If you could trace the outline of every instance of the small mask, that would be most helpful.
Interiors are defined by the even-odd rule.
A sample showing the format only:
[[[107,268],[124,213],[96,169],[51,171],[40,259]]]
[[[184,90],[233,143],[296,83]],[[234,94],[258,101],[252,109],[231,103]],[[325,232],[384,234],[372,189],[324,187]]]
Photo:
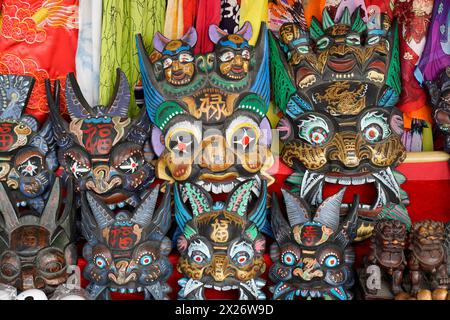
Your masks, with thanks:
[[[134,211],[122,210],[116,213],[110,210],[98,196],[90,191],[83,195],[82,202],[82,217],[83,233],[88,242],[83,249],[83,256],[88,263],[84,271],[84,276],[90,283],[87,289],[92,299],[110,299],[110,292],[130,293],[144,292],[146,299],[159,300],[168,299],[168,294],[171,290],[166,281],[172,273],[172,266],[167,258],[171,248],[171,242],[165,235],[170,227],[171,220],[170,199],[170,186],[166,186],[166,191],[160,206],[155,210],[159,189],[159,185],[151,191],[148,191]]]
[[[60,178],[56,178],[41,214],[32,209],[23,210],[15,206],[11,193],[2,182],[0,186],[0,214],[2,218],[0,225],[0,282],[6,284],[14,286],[20,291],[31,289],[38,289],[43,291],[47,294],[51,294],[57,286],[65,282],[68,276],[67,265],[76,265],[76,249],[73,240],[74,217],[72,183],[69,178],[65,196],[61,193]]]
[[[34,78],[20,75],[0,75],[0,181],[6,182],[7,186],[13,190],[11,194],[14,206],[24,210],[31,209],[41,213],[49,194],[50,188],[55,178],[54,172],[58,166],[54,146],[53,134],[50,121],[41,126],[36,119],[31,116],[22,113],[27,104],[33,88]]]
[[[78,191],[84,192],[89,190],[95,193],[113,210],[118,210],[128,206],[135,207],[140,201],[141,194],[154,178],[154,170],[144,156],[144,145],[150,133],[150,124],[146,113],[144,109],[134,121],[128,117],[128,110],[130,102],[129,84],[124,73],[118,69],[115,92],[108,106],[88,106],[72,73],[67,76],[66,102],[71,120],[69,124],[59,115],[59,101],[52,99],[49,83],[47,81],[47,93],[56,140],[59,147],[58,158],[67,175],[73,177]],[[56,90],[59,90],[59,84],[56,84]]]
[[[227,201],[213,203],[210,195],[201,187],[195,184],[187,183],[180,185],[176,184],[174,192],[175,202],[175,215],[177,223],[182,233],[177,240],[177,247],[181,256],[177,265],[177,270],[185,276],[178,282],[181,288],[178,294],[179,299],[200,300],[206,299],[205,292],[208,288],[222,291],[239,290],[239,300],[266,299],[261,289],[266,282],[259,278],[266,268],[263,256],[265,248],[265,237],[260,233],[266,221],[267,188],[265,180],[258,191],[258,182],[254,180],[249,180],[239,184],[228,196]]]
[[[311,212],[309,207],[303,199],[283,189],[282,190],[289,223],[282,215],[275,193],[273,197],[272,217],[271,224],[276,241],[271,248],[271,257],[273,264],[269,272],[269,277],[275,284],[272,289],[274,299],[286,300],[303,299],[347,300],[352,299],[352,293],[347,290],[353,285],[352,265],[354,260],[354,254],[350,243],[355,236],[357,216],[358,200],[356,195],[349,214],[344,222],[340,223],[340,207],[345,189],[326,199],[318,208],[315,214]]]
[[[161,79],[161,61],[152,63],[148,57],[141,37],[138,34],[137,41],[147,111],[155,127],[152,131],[152,146],[158,158],[156,168],[158,178],[172,182],[190,181],[201,185],[206,191],[216,193],[229,193],[241,180],[264,177],[270,183],[274,181],[267,172],[274,162],[273,156],[270,150],[271,138],[271,126],[266,116],[270,98],[270,86],[269,82],[267,32],[264,25],[256,47],[249,46],[248,41],[251,35],[251,25],[247,23],[235,34],[229,35],[216,26],[210,26],[209,34],[216,47],[214,52],[205,56],[199,54],[195,58],[195,71],[193,79],[188,83],[174,87]],[[163,43],[171,44],[156,34],[154,41],[156,50],[163,50]],[[196,43],[186,40],[185,37],[175,43]],[[196,38],[190,35],[188,39]]]
[[[359,221],[357,241],[370,237],[376,220],[384,217],[397,219],[410,226],[410,220],[405,207],[409,202],[407,195],[399,186],[406,178],[394,170],[407,156],[400,139],[403,129],[402,115],[395,107],[400,91],[400,79],[397,23],[392,28],[388,15],[373,20],[369,26],[361,18],[359,8],[351,16],[347,7],[338,22],[334,22],[325,8],[321,24],[314,18],[308,31],[292,24],[285,24],[280,29],[282,47],[288,48],[286,55],[273,36],[270,40],[272,56],[271,65],[275,102],[284,114],[278,125],[281,141],[285,143],[280,159],[297,172],[289,179],[301,189],[301,195],[310,205],[317,206],[323,201],[323,191],[329,184],[340,185],[368,185],[376,191],[376,198],[365,200],[357,213],[362,217]],[[341,210],[348,211],[345,205]]]

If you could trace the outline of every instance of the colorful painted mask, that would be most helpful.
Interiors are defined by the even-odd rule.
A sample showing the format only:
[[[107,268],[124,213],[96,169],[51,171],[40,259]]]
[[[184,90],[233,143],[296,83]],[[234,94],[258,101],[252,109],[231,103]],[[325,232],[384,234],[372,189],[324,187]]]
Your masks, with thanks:
[[[57,167],[56,153],[54,149],[53,133],[49,120],[40,129],[40,125],[34,117],[22,113],[28,102],[34,82],[34,78],[25,76],[13,75],[0,75],[0,181],[4,181],[9,188],[13,190],[11,194],[14,206],[24,209],[32,209],[40,213],[44,209],[45,201],[48,197],[50,187],[55,180],[54,171]]]
[[[352,266],[354,259],[354,254],[351,243],[356,234],[358,202],[358,196],[355,197],[345,221],[340,224],[340,208],[345,189],[324,200],[314,215],[307,204],[301,197],[282,189],[289,224],[282,215],[275,193],[273,197],[272,218],[271,223],[276,242],[271,245],[271,256],[273,263],[269,272],[269,277],[275,284],[272,289],[274,299],[286,300],[303,299],[350,300],[353,295],[348,290],[353,284]]]
[[[436,81],[433,82],[429,81],[426,82],[430,96],[431,105],[432,105],[434,109],[433,114],[434,119],[440,131],[446,136],[445,149],[448,152],[450,152],[450,65],[445,69],[444,69]]]
[[[322,202],[324,188],[327,184],[342,185],[357,185],[372,184],[376,189],[376,199],[371,203],[361,204],[358,212],[360,216],[357,241],[370,237],[376,219],[388,214],[410,225],[409,217],[403,205],[408,203],[407,194],[398,186],[406,179],[393,169],[404,160],[406,153],[400,139],[403,124],[401,114],[394,106],[400,93],[397,25],[391,28],[388,16],[371,21],[370,30],[361,18],[359,9],[351,16],[347,8],[338,23],[334,23],[325,9],[322,16],[323,26],[314,18],[308,32],[293,24],[286,24],[281,27],[279,34],[289,62],[274,37],[270,39],[272,56],[271,67],[276,103],[286,116],[279,121],[280,138],[285,144],[281,157],[284,162],[297,171],[288,181],[299,185],[301,196],[309,203],[316,206]],[[345,203],[341,214],[347,211]]]
[[[67,265],[76,265],[76,248],[73,242],[74,224],[73,187],[69,178],[64,198],[61,190],[60,179],[56,178],[42,212],[42,214],[31,208],[16,207],[12,194],[2,182],[0,186],[0,247],[0,282],[6,284],[14,286],[20,291],[31,289],[39,289],[48,294],[53,292],[57,286],[65,282],[69,274],[67,270]]]
[[[172,273],[172,266],[167,258],[171,248],[171,242],[165,235],[170,227],[171,220],[170,199],[170,186],[166,186],[166,191],[160,206],[155,210],[159,189],[158,185],[153,191],[148,191],[134,211],[122,210],[116,213],[110,210],[100,197],[90,191],[83,195],[82,202],[82,219],[83,233],[88,242],[84,247],[83,254],[88,264],[84,270],[84,276],[90,283],[87,289],[94,299],[110,299],[110,292],[130,293],[139,292],[145,292],[145,299],[168,299],[167,295],[171,290],[166,281]]]
[[[159,58],[148,58],[142,39],[138,34],[137,41],[147,111],[155,127],[152,133],[152,143],[154,151],[159,157],[157,164],[157,177],[170,181],[191,181],[216,194],[230,192],[239,182],[250,178],[264,176],[270,183],[274,180],[266,173],[274,161],[270,150],[271,138],[270,124],[265,115],[268,109],[270,96],[267,35],[264,27],[255,49],[247,43],[252,33],[251,25],[247,23],[235,34],[229,34],[213,25],[209,29],[210,38],[216,44],[214,53],[197,56],[191,61],[193,47],[196,41],[196,32],[192,29],[180,40],[169,41],[157,33],[153,45],[159,52]],[[184,63],[183,71],[177,67],[180,81],[174,81],[170,61],[180,60],[181,54],[189,56]]]
[[[257,180],[251,179],[237,185],[229,195],[225,202],[213,202],[210,195],[200,186],[192,183],[176,184],[174,192],[175,206],[175,218],[182,233],[177,240],[177,247],[181,255],[177,267],[178,271],[185,276],[177,282],[182,287],[178,294],[179,299],[200,300],[206,299],[205,290],[209,289],[219,291],[239,290],[239,300],[266,299],[261,289],[266,282],[258,277],[265,271],[265,264],[263,256],[265,248],[265,239],[261,232],[266,220],[267,185],[264,179],[259,190]]]
[[[140,192],[147,187],[154,177],[153,169],[146,160],[144,154],[144,144],[150,133],[150,125],[148,117],[143,109],[137,119],[131,120],[128,116],[130,97],[129,85],[124,73],[118,69],[115,93],[108,106],[89,106],[83,97],[73,74],[68,75],[66,83],[66,100],[71,122],[67,123],[59,114],[58,101],[54,101],[49,94],[49,84],[47,83],[49,105],[56,139],[59,149],[58,156],[60,163],[68,175],[73,177],[76,182],[77,190],[82,192],[90,190],[99,195],[102,199],[112,210],[122,208],[128,205],[135,207],[140,201]]]

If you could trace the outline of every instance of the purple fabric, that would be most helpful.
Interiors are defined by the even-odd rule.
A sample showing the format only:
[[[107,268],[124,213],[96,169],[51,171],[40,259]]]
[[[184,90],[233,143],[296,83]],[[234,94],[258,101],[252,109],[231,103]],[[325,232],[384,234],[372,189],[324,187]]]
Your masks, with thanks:
[[[426,44],[415,72],[415,76],[420,83],[435,80],[437,77],[446,66],[450,65],[450,1],[446,0],[436,0],[434,4],[431,23],[428,32]]]

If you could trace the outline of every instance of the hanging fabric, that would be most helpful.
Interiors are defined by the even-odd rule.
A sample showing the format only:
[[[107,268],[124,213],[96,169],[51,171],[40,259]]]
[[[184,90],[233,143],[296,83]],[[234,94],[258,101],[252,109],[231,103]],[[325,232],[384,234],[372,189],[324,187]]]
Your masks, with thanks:
[[[334,21],[339,21],[343,12],[347,7],[352,14],[357,8],[360,8],[362,14],[361,16],[364,21],[367,22],[367,13],[366,6],[364,0],[341,0],[337,8],[336,7],[336,12],[334,16]]]
[[[28,1],[4,0],[0,2],[0,74],[20,74],[34,77],[36,81],[34,88],[25,112],[34,116],[42,123],[47,116],[48,110],[44,81],[48,78],[53,80],[60,79],[64,90],[65,77],[67,73],[75,71],[75,55],[77,46],[78,30],[78,0],[32,0]],[[62,93],[61,97],[62,109],[65,110],[65,101]]]
[[[99,100],[100,51],[101,45],[101,33],[102,11],[102,0],[80,0],[79,7],[79,29],[78,44],[76,56],[76,68],[77,80],[84,97],[89,104],[93,106],[98,104]]]
[[[115,78],[113,75],[117,67],[120,67],[127,77],[132,87],[137,84],[140,75],[135,40],[135,35],[140,32],[143,36],[148,52],[152,52],[152,40],[153,36],[157,31],[162,32],[164,27],[165,2],[158,0],[133,0],[129,1],[113,0],[103,0],[103,10],[101,52],[100,81],[100,104],[107,104],[113,93],[115,82]],[[130,116],[134,116],[139,112],[133,96],[129,112]]]
[[[182,37],[184,33],[184,29],[183,4],[184,0],[168,0],[167,5],[165,20],[164,27],[164,34],[167,38],[172,39],[178,39]]]
[[[198,7],[198,0],[183,0],[183,26],[184,24],[183,34],[186,34],[190,27],[191,27],[195,26],[195,18],[197,13]]]
[[[252,24],[253,33],[252,37],[249,42],[250,45],[255,45],[258,37],[261,24],[262,21],[268,22],[268,0],[241,0],[240,19],[239,26],[242,27],[247,20]]]
[[[221,0],[221,15],[220,28],[226,31],[230,34],[237,32],[239,29],[240,7],[240,0]]]
[[[213,51],[214,45],[209,38],[209,34],[208,31],[211,24],[219,25],[221,18],[221,4],[220,0],[198,0],[198,5],[195,26],[197,32],[198,38],[197,44],[194,49],[194,54],[208,53]]]

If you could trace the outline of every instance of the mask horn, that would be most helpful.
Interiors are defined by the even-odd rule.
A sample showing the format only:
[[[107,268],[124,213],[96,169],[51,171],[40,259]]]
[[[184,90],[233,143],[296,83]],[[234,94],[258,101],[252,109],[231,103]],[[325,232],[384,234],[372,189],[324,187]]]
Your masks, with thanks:
[[[251,221],[257,226],[258,230],[261,230],[264,226],[266,222],[266,218],[267,216],[266,212],[267,200],[267,181],[262,179],[261,184],[261,190],[259,196],[258,202],[256,203],[255,207],[248,216],[248,220]]]
[[[100,201],[101,200],[96,199],[96,195],[89,191],[86,194],[87,200],[92,213],[96,221],[98,227],[101,231],[114,223],[114,215],[107,206]]]
[[[84,119],[90,116],[95,116],[96,114],[88,103],[85,99],[83,95],[76,79],[74,73],[69,73],[66,78],[66,99],[67,109],[69,114],[72,119]]]
[[[255,179],[251,179],[240,183],[230,192],[225,203],[226,211],[234,213],[242,217],[245,217],[247,212],[248,207],[251,200],[252,190],[253,188],[258,187],[258,183]]]
[[[116,81],[114,91],[110,102],[107,108],[107,114],[111,117],[120,117],[125,118],[128,116],[128,112],[131,98],[130,88],[128,80],[124,72],[120,68],[116,68]]]
[[[289,241],[291,238],[291,228],[288,223],[283,216],[281,211],[276,193],[274,192],[272,195],[271,221],[271,225],[274,236],[278,244],[282,244]]]
[[[353,22],[351,29],[353,31],[358,32],[356,33],[361,33],[367,29],[367,25],[366,24],[363,20],[361,16],[361,6],[359,6],[355,11],[353,14],[354,17]]]
[[[310,210],[308,204],[304,200],[299,197],[295,196],[291,193],[285,189],[281,189],[283,196],[285,204],[289,222],[292,227],[299,224],[303,224],[310,221]]]
[[[60,203],[62,198],[61,196],[60,179],[55,179],[55,181],[40,219],[40,224],[48,230],[49,230],[51,234],[55,231],[57,226],[56,223],[59,213]]]
[[[150,225],[155,209],[159,191],[161,186],[157,185],[152,191],[147,193],[142,200],[139,206],[135,210],[131,221],[138,224],[143,227],[146,227]]]
[[[194,47],[197,42],[197,33],[195,28],[194,27],[190,27],[186,34],[181,38],[181,41],[185,42],[192,48]]]
[[[158,241],[162,240],[167,233],[170,228],[171,224],[171,185],[167,183],[165,185],[165,193],[162,200],[160,206],[156,210],[155,214],[153,215],[152,224],[155,227],[151,233],[151,240],[158,240]]]
[[[313,221],[318,222],[330,228],[335,232],[338,230],[340,217],[340,209],[342,201],[346,188],[343,188],[337,193],[331,196],[324,200],[322,204],[318,208],[314,216]]]
[[[333,20],[330,16],[330,15],[327,9],[324,9],[322,15],[322,25],[324,30],[326,30],[329,28],[334,26],[335,24]]]
[[[251,38],[253,33],[252,26],[250,22],[246,21],[242,27],[242,28],[237,31],[236,34],[241,35],[245,40],[249,41]]]
[[[153,45],[154,49],[161,53],[163,52],[165,47],[171,40],[162,35],[160,32],[156,32],[153,38]]]
[[[348,7],[345,7],[343,13],[339,22],[342,24],[344,24],[350,26],[351,24],[351,15]]]
[[[221,29],[216,25],[213,24],[209,26],[209,28],[208,32],[210,40],[215,44],[217,44],[220,40],[222,38],[228,35],[228,32]]]
[[[180,186],[176,181],[174,188],[174,195],[175,215],[175,219],[179,228],[180,228],[183,233],[185,233],[185,230],[188,222],[192,220],[193,218],[185,204],[180,193]],[[186,237],[189,238],[189,236]]]
[[[325,35],[325,33],[322,28],[319,21],[318,21],[316,17],[313,17],[311,21],[310,30],[310,32],[312,39],[316,40]]]
[[[5,188],[3,183],[0,183],[0,213],[2,214],[4,222],[2,226],[8,234],[16,228],[20,226],[20,222],[19,222],[15,208],[11,201],[11,197],[9,197],[8,192]]]
[[[344,248],[352,241],[353,241],[356,235],[358,213],[359,199],[359,195],[354,195],[354,196],[352,205],[346,218],[342,225],[340,230],[336,236],[335,240],[340,246],[340,247]]]

